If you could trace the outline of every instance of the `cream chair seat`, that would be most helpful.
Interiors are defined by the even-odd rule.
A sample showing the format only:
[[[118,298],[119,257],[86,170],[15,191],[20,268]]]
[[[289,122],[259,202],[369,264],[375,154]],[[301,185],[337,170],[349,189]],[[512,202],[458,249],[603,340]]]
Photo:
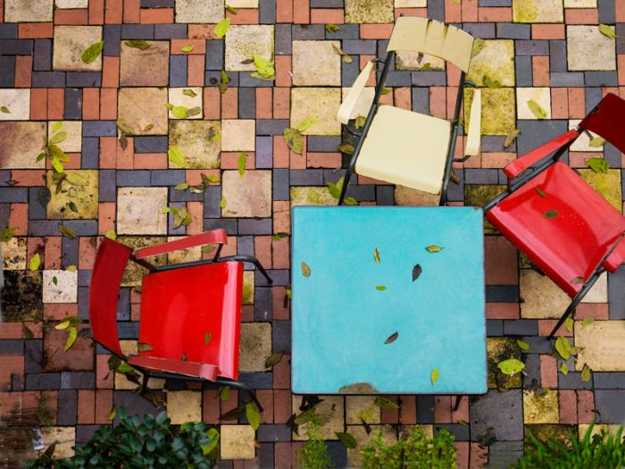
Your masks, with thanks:
[[[412,188],[432,194],[439,194],[442,186],[451,132],[451,125],[450,121],[383,104],[378,109],[356,161],[356,173],[365,176]]]

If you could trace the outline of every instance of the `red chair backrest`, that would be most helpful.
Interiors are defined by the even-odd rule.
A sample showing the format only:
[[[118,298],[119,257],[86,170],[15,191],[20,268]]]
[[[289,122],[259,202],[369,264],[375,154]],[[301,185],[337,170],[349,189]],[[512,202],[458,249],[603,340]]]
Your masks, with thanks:
[[[582,129],[594,132],[602,137],[618,148],[620,151],[625,153],[625,125],[622,123],[625,118],[625,101],[613,93],[608,93],[601,101],[590,114],[583,119],[579,126]]]
[[[116,354],[122,355],[117,328],[117,311],[118,297],[122,276],[133,249],[104,237],[98,250],[92,274],[90,289],[89,310],[93,339]]]

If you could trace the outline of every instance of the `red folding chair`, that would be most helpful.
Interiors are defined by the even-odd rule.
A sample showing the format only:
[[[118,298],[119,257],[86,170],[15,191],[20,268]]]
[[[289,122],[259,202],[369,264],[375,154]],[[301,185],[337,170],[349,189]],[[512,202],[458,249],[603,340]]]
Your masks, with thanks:
[[[148,378],[153,377],[169,379],[204,380],[246,391],[261,409],[260,403],[246,385],[238,380],[240,320],[244,262],[252,263],[271,285],[272,280],[257,259],[251,256],[236,256],[220,257],[221,248],[227,241],[226,231],[219,229],[134,251],[121,243],[105,238],[99,247],[91,279],[89,312],[93,337],[95,341],[143,373],[142,390],[146,389]],[[128,357],[123,354],[118,337],[116,312],[121,279],[129,259],[149,270],[142,283],[139,343],[144,344],[138,355]],[[214,259],[160,266],[155,266],[144,259],[148,257],[206,244],[218,244]]]
[[[508,178],[508,189],[485,206],[486,218],[514,244],[525,253],[533,264],[556,283],[572,300],[549,336],[553,336],[575,309],[603,272],[615,272],[625,261],[625,218],[600,195],[591,188],[573,169],[558,160],[582,132],[592,131],[616,146],[621,152],[625,152],[625,127],[621,124],[625,115],[625,101],[613,94],[608,94],[575,129],[557,137],[509,164],[504,170]]]

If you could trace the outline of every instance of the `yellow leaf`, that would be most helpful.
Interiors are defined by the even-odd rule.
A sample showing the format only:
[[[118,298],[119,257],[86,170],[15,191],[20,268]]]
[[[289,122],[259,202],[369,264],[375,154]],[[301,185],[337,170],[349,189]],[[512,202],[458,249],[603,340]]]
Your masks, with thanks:
[[[432,384],[436,384],[439,378],[439,370],[438,368],[434,368],[431,373],[431,380]]]
[[[541,120],[546,118],[547,114],[545,110],[534,100],[530,100],[527,102],[527,106],[537,119]]]
[[[64,348],[64,351],[68,351],[74,344],[76,342],[78,334],[78,330],[77,327],[73,326],[68,329],[68,334]]]
[[[71,320],[70,319],[66,319],[56,324],[54,328],[57,330],[63,330],[67,329],[70,325],[71,324]]]
[[[599,32],[610,39],[614,39],[616,38],[615,27],[613,26],[608,25],[604,24],[600,24],[599,27]]]
[[[228,31],[230,27],[230,19],[228,18],[224,18],[216,24],[213,31],[215,36],[218,38],[223,38]]]
[[[39,270],[41,263],[41,258],[39,253],[35,253],[31,258],[29,264],[29,268],[31,271],[35,271]]]

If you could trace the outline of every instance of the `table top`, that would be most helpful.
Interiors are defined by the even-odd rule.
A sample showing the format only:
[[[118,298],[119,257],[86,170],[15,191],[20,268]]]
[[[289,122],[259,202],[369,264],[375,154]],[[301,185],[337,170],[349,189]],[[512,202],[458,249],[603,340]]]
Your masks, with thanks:
[[[327,394],[342,393],[479,394],[487,391],[484,266],[483,261],[483,214],[481,209],[465,207],[311,207],[294,207],[292,215],[292,386],[295,393]]]

